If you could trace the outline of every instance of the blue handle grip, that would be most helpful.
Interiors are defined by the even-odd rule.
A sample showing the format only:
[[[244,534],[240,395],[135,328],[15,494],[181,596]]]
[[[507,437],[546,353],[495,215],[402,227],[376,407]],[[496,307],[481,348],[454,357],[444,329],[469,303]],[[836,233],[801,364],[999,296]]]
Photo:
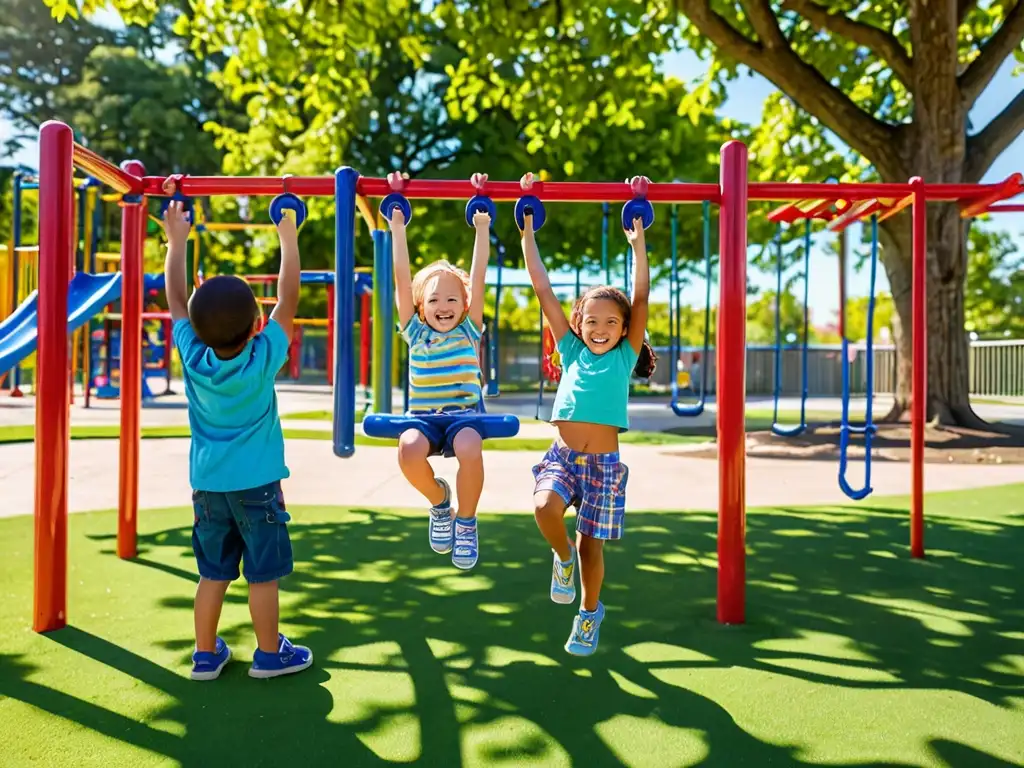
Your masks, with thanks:
[[[474,195],[467,203],[465,211],[467,225],[473,227],[473,217],[476,212],[480,211],[488,213],[490,217],[492,227],[496,219],[497,208],[495,204],[489,197],[482,195]]]
[[[655,217],[653,206],[649,201],[644,198],[634,198],[626,203],[623,207],[621,216],[623,229],[628,231],[633,229],[633,220],[637,218],[641,218],[643,227],[645,230],[653,224]]]
[[[172,201],[182,202],[185,211],[189,216],[190,221],[195,223],[194,202],[192,198],[185,195],[178,190],[171,197],[163,198],[161,202],[160,213],[162,219],[166,211]]]
[[[269,214],[272,222],[277,226],[282,219],[285,212],[289,210],[294,211],[296,220],[296,228],[301,227],[307,217],[307,208],[300,198],[293,194],[287,192],[275,197],[271,202]]]
[[[535,231],[540,230],[543,226],[546,220],[546,212],[543,204],[537,196],[529,195],[525,195],[517,200],[514,210],[514,215],[516,223],[521,231],[525,229],[525,217],[528,212],[533,216],[533,227]]]
[[[406,197],[399,193],[395,192],[386,196],[382,201],[379,208],[379,212],[384,218],[390,222],[392,211],[397,207],[402,213],[407,224],[411,220],[412,214],[411,205]]]

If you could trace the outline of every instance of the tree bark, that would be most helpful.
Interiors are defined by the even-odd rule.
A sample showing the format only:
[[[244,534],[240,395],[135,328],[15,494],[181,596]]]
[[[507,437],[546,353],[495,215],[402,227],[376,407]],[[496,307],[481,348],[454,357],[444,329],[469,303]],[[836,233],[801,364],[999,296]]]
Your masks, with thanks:
[[[941,424],[979,427],[983,423],[972,411],[969,400],[969,339],[964,330],[964,278],[967,262],[967,224],[960,217],[958,208],[953,204],[933,205],[928,210],[927,278],[927,311],[928,419]],[[885,221],[881,227],[881,257],[889,279],[898,320],[894,332],[898,374],[894,408],[885,418],[894,421],[908,410],[911,404],[912,340],[912,241],[910,216],[901,216]]]

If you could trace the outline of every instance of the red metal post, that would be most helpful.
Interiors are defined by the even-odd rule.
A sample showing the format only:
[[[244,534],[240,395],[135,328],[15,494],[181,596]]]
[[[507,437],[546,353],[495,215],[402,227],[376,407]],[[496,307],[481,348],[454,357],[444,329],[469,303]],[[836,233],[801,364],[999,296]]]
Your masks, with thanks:
[[[720,270],[720,294],[717,324],[716,375],[717,422],[719,453],[718,581],[717,617],[720,623],[736,624],[745,622],[745,409],[747,206],[747,148],[740,141],[730,141],[721,149]]]
[[[326,353],[327,381],[329,386],[333,386],[334,382],[334,357],[335,335],[336,331],[335,326],[335,286],[333,282],[327,285],[327,342]]]
[[[69,406],[67,299],[70,270],[74,260],[73,203],[73,132],[66,124],[48,120],[40,129],[38,336],[36,402],[34,576],[33,631],[46,632],[66,626],[67,544],[67,502],[70,411]]]
[[[923,558],[925,554],[924,541],[924,467],[925,425],[928,401],[927,380],[928,355],[927,350],[927,220],[925,186],[920,176],[910,181],[914,196],[913,208],[912,279],[912,371],[911,394],[911,467],[912,477],[911,500],[910,541],[911,557]]]
[[[371,295],[364,293],[361,297],[360,336],[360,384],[366,391],[369,387],[370,357],[371,343]]]
[[[131,195],[122,200],[122,301],[120,379],[121,418],[120,423],[119,488],[117,551],[119,558],[128,559],[136,556],[139,471],[139,456],[141,437],[143,269],[143,251],[145,236],[146,212],[143,196]],[[127,161],[121,165],[126,173],[141,177],[146,172],[139,161]]]

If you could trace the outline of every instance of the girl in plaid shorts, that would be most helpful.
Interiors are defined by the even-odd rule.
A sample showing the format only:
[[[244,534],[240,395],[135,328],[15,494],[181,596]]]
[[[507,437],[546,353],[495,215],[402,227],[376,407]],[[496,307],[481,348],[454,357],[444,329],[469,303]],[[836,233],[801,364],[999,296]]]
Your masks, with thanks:
[[[527,210],[521,242],[528,271],[561,357],[562,372],[551,418],[560,436],[533,470],[536,481],[534,496],[537,525],[554,552],[550,596],[555,603],[572,604],[576,599],[575,572],[578,559],[582,594],[580,609],[565,647],[570,654],[585,656],[595,652],[605,611],[599,598],[604,576],[603,543],[622,537],[628,469],[620,460],[618,434],[628,428],[627,406],[631,376],[650,377],[657,359],[645,339],[649,290],[649,270],[642,221],[636,218],[624,233],[633,250],[635,275],[632,300],[615,287],[592,288],[577,299],[568,319],[552,289],[536,246],[532,215]],[[576,541],[568,539],[562,517],[569,506],[576,507]],[[641,176],[630,181],[635,194],[644,195],[648,181]],[[532,188],[533,176],[527,173],[520,182],[524,191]]]

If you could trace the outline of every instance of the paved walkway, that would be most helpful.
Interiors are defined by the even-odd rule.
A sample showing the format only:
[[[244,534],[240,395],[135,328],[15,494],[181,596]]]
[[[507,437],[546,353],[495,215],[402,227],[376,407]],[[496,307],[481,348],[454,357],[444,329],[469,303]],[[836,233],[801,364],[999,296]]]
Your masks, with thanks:
[[[394,449],[359,447],[354,457],[344,460],[333,457],[329,440],[289,440],[286,453],[293,476],[284,483],[289,503],[377,507],[420,507],[424,503],[399,474]],[[711,510],[717,507],[717,461],[694,458],[672,448],[625,445],[622,451],[624,461],[630,466],[629,508],[639,510]],[[747,502],[749,506],[845,503],[836,485],[836,466],[830,462],[750,458],[747,463]],[[69,508],[76,512],[117,507],[117,440],[72,441],[70,460]],[[185,439],[143,440],[141,455],[140,508],[187,506],[190,502],[187,467],[189,441]],[[533,453],[495,451],[485,454],[487,478],[480,508],[486,511],[527,511],[532,509],[532,465],[539,457]],[[25,443],[0,446],[0,485],[5,491],[0,516],[30,514],[33,508],[34,445]],[[997,485],[1021,480],[1020,467],[993,465],[926,466],[926,488],[930,491]],[[911,473],[908,464],[878,461],[873,466],[873,479],[877,495],[908,494]],[[454,482],[454,463],[437,458],[435,468]],[[851,482],[858,484],[853,468]]]

